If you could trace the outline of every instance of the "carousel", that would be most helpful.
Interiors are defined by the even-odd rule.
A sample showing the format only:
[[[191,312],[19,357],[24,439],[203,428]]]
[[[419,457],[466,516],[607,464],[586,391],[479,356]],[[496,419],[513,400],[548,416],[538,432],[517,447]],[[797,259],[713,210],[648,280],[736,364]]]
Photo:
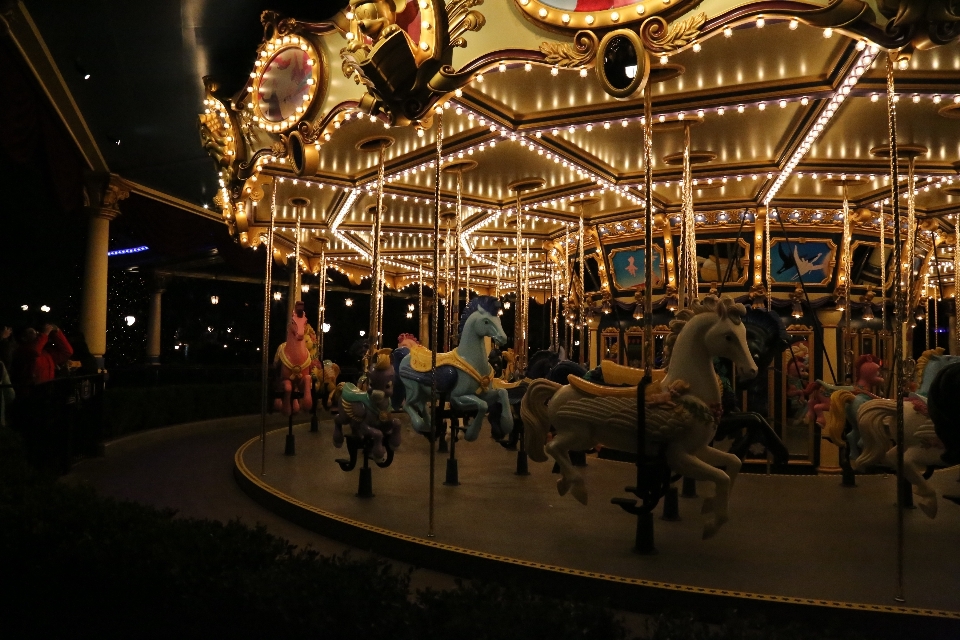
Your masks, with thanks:
[[[642,0],[354,0],[334,17],[318,24],[267,11],[246,86],[222,88],[210,77],[200,119],[200,140],[218,165],[222,218],[240,245],[265,254],[267,309],[274,269],[290,270],[293,296],[283,345],[269,344],[269,317],[264,319],[264,408],[290,415],[288,429],[264,434],[236,451],[235,476],[255,499],[304,526],[387,555],[462,575],[511,575],[641,602],[735,600],[960,620],[960,487],[956,465],[960,460],[960,355],[955,294],[960,261],[960,13],[950,0]],[[325,289],[332,274],[371,300],[360,379],[338,382],[338,365],[324,358],[324,334],[358,329],[328,325]],[[398,291],[408,296],[420,331],[394,336],[384,331],[385,299]],[[331,405],[334,421],[317,420],[316,404]],[[319,290],[318,305],[298,298],[311,285]]]

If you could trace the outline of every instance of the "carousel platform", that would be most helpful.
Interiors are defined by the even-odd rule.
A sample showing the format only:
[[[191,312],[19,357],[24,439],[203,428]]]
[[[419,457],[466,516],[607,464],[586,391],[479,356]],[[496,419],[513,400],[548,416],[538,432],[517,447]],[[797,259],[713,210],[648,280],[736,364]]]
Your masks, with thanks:
[[[869,617],[873,624],[916,630],[930,625],[949,634],[960,628],[960,506],[941,499],[939,516],[932,521],[915,509],[905,513],[905,603],[896,603],[896,526],[894,476],[858,476],[856,488],[842,488],[839,476],[741,475],[733,491],[730,520],[714,539],[702,541],[701,498],[680,498],[681,521],[655,520],[657,555],[643,556],[632,552],[636,519],[609,502],[612,497],[629,497],[623,490],[636,478],[633,465],[589,456],[584,472],[591,499],[587,507],[557,493],[551,463],[530,463],[530,476],[516,476],[516,455],[490,439],[487,428],[476,443],[457,443],[460,486],[444,486],[446,455],[436,457],[435,537],[428,538],[429,442],[405,426],[402,446],[390,468],[373,468],[373,498],[356,498],[360,463],[352,472],[343,472],[334,460],[347,454],[333,446],[329,421],[313,434],[306,424],[296,428],[296,456],[284,456],[286,429],[267,433],[265,471],[262,476],[260,438],[249,440],[235,453],[235,479],[250,496],[274,512],[318,533],[416,565],[469,578],[517,579],[558,594],[584,593],[606,597],[616,607],[644,612],[670,608],[730,610],[747,601],[776,615]],[[957,468],[938,471],[933,479],[939,493],[960,494]]]

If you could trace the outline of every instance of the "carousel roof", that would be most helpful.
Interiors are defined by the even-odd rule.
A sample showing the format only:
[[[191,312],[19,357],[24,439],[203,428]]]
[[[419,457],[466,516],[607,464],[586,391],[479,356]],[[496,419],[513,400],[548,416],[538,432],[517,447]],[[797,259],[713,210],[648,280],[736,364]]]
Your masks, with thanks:
[[[524,243],[532,243],[538,262],[543,241],[560,239],[579,220],[579,198],[593,195],[600,200],[582,209],[586,221],[603,235],[643,231],[643,91],[620,97],[608,75],[617,68],[614,47],[603,44],[620,33],[643,35],[643,19],[663,17],[675,39],[659,49],[637,38],[638,48],[647,49],[653,125],[653,200],[655,211],[677,223],[681,211],[684,137],[689,134],[697,224],[722,230],[765,204],[787,213],[786,221],[837,225],[845,188],[852,208],[872,211],[876,229],[881,206],[890,212],[890,161],[881,148],[888,144],[886,46],[899,51],[896,73],[898,142],[915,147],[917,217],[938,219],[945,233],[960,202],[960,129],[954,121],[960,114],[960,47],[956,43],[920,50],[886,24],[884,16],[855,1],[832,2],[833,13],[816,10],[825,3],[609,1],[589,4],[593,11],[576,11],[582,2],[518,0],[486,3],[450,2],[446,11],[461,17],[469,10],[483,15],[474,32],[455,22],[466,44],[441,54],[441,40],[430,40],[429,26],[442,3],[399,3],[393,23],[420,54],[436,50],[452,64],[446,89],[425,93],[385,86],[375,65],[357,72],[350,43],[379,44],[349,7],[325,24],[283,23],[279,16],[265,16],[266,34],[248,84],[229,99],[215,90],[209,95],[212,113],[233,114],[241,134],[236,152],[259,164],[260,190],[256,171],[226,172],[225,195],[241,205],[237,228],[244,243],[255,243],[270,219],[270,174],[285,178],[276,188],[279,235],[291,245],[294,221],[301,209],[301,250],[307,261],[319,253],[318,237],[326,240],[326,256],[346,270],[368,271],[379,168],[378,139],[385,136],[382,250],[388,272],[411,274],[432,260],[437,121],[430,105],[442,107],[442,157],[445,164],[469,159],[468,170],[442,172],[439,193],[443,208],[454,207],[460,177],[465,241],[476,269],[488,269],[498,246],[515,247],[515,181],[536,177],[543,184],[522,193]],[[279,51],[299,47],[313,81],[288,114],[275,104]],[[412,117],[397,105],[404,99],[431,102]],[[644,63],[627,62],[625,75],[645,74]],[[304,147],[312,158],[293,158]],[[287,143],[299,135],[297,150]]]

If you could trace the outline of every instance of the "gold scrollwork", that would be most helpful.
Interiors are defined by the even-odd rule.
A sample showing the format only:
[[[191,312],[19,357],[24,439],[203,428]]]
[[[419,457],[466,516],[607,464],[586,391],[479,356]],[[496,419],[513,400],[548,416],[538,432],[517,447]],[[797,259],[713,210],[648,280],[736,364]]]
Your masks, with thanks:
[[[668,24],[663,18],[658,16],[649,18],[641,25],[640,36],[646,49],[653,53],[665,53],[678,50],[692,43],[700,33],[700,30],[708,17],[702,12]]]
[[[573,43],[541,43],[538,50],[546,56],[545,61],[549,64],[564,68],[572,68],[589,67],[594,64],[599,46],[599,41],[596,35],[590,31],[580,31],[575,34]]]

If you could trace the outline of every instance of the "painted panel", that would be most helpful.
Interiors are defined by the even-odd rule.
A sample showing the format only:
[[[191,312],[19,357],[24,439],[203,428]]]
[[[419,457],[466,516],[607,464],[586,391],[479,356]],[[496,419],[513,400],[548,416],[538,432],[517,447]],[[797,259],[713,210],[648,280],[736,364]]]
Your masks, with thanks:
[[[628,247],[610,250],[609,259],[612,269],[614,287],[621,290],[632,289],[645,283],[645,249],[637,247]],[[662,249],[654,245],[653,268],[653,288],[663,288],[664,278],[662,264]]]
[[[836,247],[832,241],[824,240],[801,242],[793,242],[782,239],[772,239],[770,253],[770,275],[773,283],[796,285],[801,279],[804,283],[825,285],[830,282],[835,264]]]

